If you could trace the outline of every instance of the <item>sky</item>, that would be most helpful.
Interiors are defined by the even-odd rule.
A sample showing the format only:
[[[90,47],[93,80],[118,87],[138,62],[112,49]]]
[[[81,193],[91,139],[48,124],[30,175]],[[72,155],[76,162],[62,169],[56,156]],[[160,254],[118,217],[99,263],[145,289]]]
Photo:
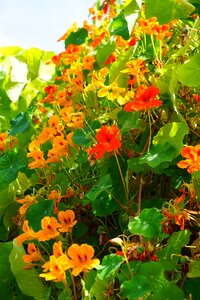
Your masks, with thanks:
[[[58,53],[64,50],[64,41],[57,42],[57,39],[61,37],[73,24],[75,20],[80,28],[85,20],[87,20],[89,14],[88,9],[93,6],[95,0],[0,0],[1,5],[0,12],[0,47],[5,46],[19,46],[25,49],[35,47],[48,51],[53,51]]]

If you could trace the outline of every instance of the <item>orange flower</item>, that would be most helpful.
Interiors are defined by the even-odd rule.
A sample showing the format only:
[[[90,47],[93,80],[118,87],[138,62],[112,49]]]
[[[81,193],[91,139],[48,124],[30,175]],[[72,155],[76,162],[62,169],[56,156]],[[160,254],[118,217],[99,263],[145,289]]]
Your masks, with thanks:
[[[17,240],[17,245],[19,245],[25,241],[28,240],[34,240],[36,238],[36,234],[33,230],[29,228],[28,224],[28,220],[25,220],[23,224],[22,229],[24,233],[23,233],[16,238]]]
[[[23,198],[25,199],[19,199],[15,201],[21,204],[24,204],[19,208],[19,212],[21,215],[25,215],[27,212],[29,208],[32,204],[37,203],[37,202],[36,198],[29,195],[27,195]]]
[[[180,168],[187,168],[188,173],[190,173],[190,174],[196,171],[199,171],[200,169],[200,143],[199,145],[193,146],[188,146],[184,147],[181,151],[181,155],[185,158],[186,158],[186,160],[182,160],[176,165]]]
[[[95,158],[98,159],[99,159],[107,152],[111,152],[121,147],[121,142],[119,139],[119,129],[114,125],[113,125],[109,127],[107,126],[103,126],[99,131],[96,136],[98,143],[94,148],[89,151],[89,154],[95,154]]]
[[[100,263],[99,259],[92,259],[92,258],[94,255],[94,251],[93,247],[87,244],[83,244],[80,246],[77,244],[72,244],[69,248],[67,253],[70,258],[71,258],[70,263],[72,270],[72,275],[76,276],[80,274],[82,272],[86,272],[91,269],[93,268]]]
[[[59,231],[62,232],[71,232],[73,227],[77,222],[77,221],[73,219],[75,219],[75,215],[74,211],[70,210],[65,210],[67,211],[59,211],[58,214],[58,219],[60,223],[59,227]]]
[[[44,272],[47,272],[48,270],[51,271],[45,274],[41,274],[38,276],[43,277],[44,277],[46,281],[51,280],[58,282],[66,280],[66,276],[65,271],[70,268],[69,259],[66,254],[64,254],[56,258],[54,255],[50,256],[50,261],[45,263],[42,267],[44,268]]]
[[[49,195],[48,200],[54,200],[54,214],[57,214],[58,212],[58,203],[61,201],[62,197],[60,191],[54,190],[53,189]]]
[[[37,247],[36,247],[34,243],[30,243],[28,244],[28,248],[27,250],[28,254],[25,254],[22,258],[24,262],[29,263],[40,261],[44,261],[44,260],[41,253]]]
[[[137,90],[134,96],[134,101],[128,103],[124,106],[124,110],[128,112],[144,110],[147,110],[151,108],[158,107],[161,105],[162,105],[162,101],[155,98],[159,93],[160,92],[158,88],[154,86],[152,86],[148,87],[144,85],[140,85],[137,89]]]
[[[59,231],[58,233],[57,229],[59,225],[58,221],[53,217],[47,217],[49,216],[42,218],[41,224],[42,230],[38,231],[36,234],[37,239],[40,241],[47,241],[58,236],[59,235]]]
[[[28,166],[31,169],[39,168],[43,168],[46,167],[46,163],[44,158],[44,154],[43,151],[37,150],[35,150],[27,154],[27,157],[31,157],[35,159],[35,160],[29,163]]]
[[[196,94],[194,94],[192,95],[194,99],[198,102],[200,102],[200,95]]]
[[[160,40],[161,40],[166,37],[171,37],[172,33],[173,32],[169,32],[170,26],[169,22],[168,24],[164,24],[162,25],[156,24],[153,29],[153,32],[157,39]]]
[[[4,133],[0,133],[0,151],[2,151],[6,149],[6,139],[8,135],[8,133],[6,132],[2,132]]]

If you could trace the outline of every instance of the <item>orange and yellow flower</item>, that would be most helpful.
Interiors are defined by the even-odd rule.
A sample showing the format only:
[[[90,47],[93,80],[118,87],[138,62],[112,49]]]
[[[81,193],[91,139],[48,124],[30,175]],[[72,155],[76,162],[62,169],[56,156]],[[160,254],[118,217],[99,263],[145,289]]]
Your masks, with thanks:
[[[25,215],[27,212],[29,208],[32,204],[37,203],[37,202],[36,198],[30,195],[26,195],[23,199],[18,199],[15,201],[19,203],[23,205],[19,208],[19,212],[21,215]]]
[[[190,174],[196,171],[199,171],[200,169],[200,143],[199,145],[193,146],[188,146],[184,147],[181,151],[181,155],[185,158],[187,158],[184,160],[182,160],[176,165],[180,168],[187,168],[188,173],[190,173]]]
[[[60,234],[57,229],[58,229],[59,225],[59,224],[55,217],[47,217],[49,216],[42,218],[41,224],[42,230],[38,231],[36,234],[36,238],[40,241],[47,241],[51,239],[55,238]]]
[[[29,229],[28,220],[25,220],[22,227],[22,231],[25,232],[21,234],[16,238],[17,240],[17,245],[19,245],[25,241],[29,240],[33,240],[37,238],[36,233],[37,232],[34,232],[30,227]]]
[[[27,250],[28,254],[25,254],[22,258],[24,262],[29,263],[40,261],[44,261],[44,260],[40,251],[35,245],[34,243],[29,243],[28,246]]]
[[[73,227],[77,222],[77,220],[75,220],[75,215],[74,211],[70,210],[65,210],[67,211],[59,211],[58,214],[58,219],[60,223],[59,226],[58,230],[61,232],[72,232]]]
[[[69,264],[71,265],[72,271],[72,275],[76,276],[80,274],[82,272],[86,272],[92,269],[97,266],[100,262],[99,259],[93,259],[94,254],[94,250],[93,247],[87,244],[83,244],[79,246],[78,244],[72,244],[69,248],[67,253],[70,258],[70,260]]]

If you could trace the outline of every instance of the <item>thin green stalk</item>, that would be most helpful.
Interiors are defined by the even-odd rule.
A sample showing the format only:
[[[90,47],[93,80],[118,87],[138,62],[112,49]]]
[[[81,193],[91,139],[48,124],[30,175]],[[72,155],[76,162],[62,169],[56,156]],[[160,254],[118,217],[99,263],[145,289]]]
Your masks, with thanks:
[[[119,171],[122,182],[124,189],[125,194],[127,202],[128,204],[129,202],[129,198],[125,182],[123,176],[121,168],[119,162],[116,152],[115,151],[115,156]]]

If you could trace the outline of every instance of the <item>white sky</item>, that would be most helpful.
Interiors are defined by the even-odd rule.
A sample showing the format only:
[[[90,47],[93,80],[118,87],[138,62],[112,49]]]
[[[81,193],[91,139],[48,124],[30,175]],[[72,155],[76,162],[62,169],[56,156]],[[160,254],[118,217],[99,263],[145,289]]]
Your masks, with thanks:
[[[64,41],[57,42],[57,39],[61,37],[73,24],[76,20],[78,26],[82,26],[84,20],[88,20],[88,9],[93,6],[95,0],[0,0],[0,46],[12,46],[16,45],[24,48],[37,47],[43,50],[54,51],[58,53],[64,50]]]

